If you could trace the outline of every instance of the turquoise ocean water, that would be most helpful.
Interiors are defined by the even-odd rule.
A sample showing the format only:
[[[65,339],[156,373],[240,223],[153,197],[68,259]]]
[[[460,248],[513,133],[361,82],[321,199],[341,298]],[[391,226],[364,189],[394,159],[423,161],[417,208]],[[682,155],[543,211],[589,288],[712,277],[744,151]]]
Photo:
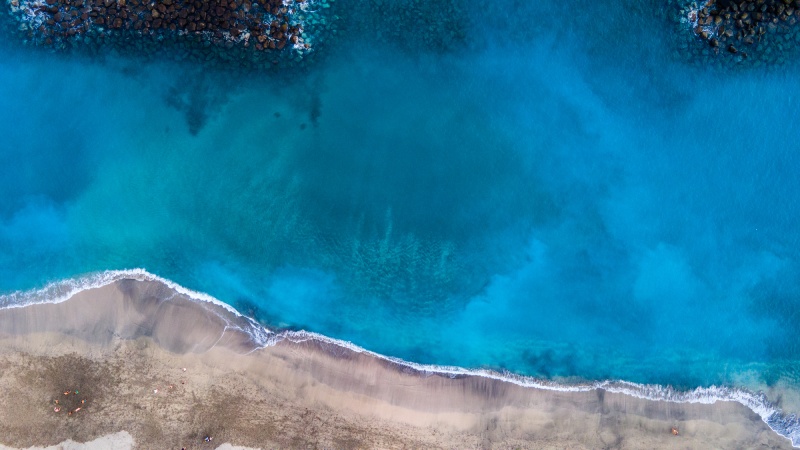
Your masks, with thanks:
[[[279,74],[243,74],[161,59],[145,63],[122,55],[98,59],[40,51],[8,40],[0,49],[0,293],[32,289],[57,280],[110,269],[142,268],[194,290],[206,292],[273,327],[310,330],[413,362],[490,368],[546,378],[617,379],[687,388],[749,381],[765,385],[800,382],[800,138],[800,86],[796,61],[775,68],[749,66],[722,70],[690,65],[675,49],[676,26],[659,13],[670,5],[656,2],[602,2],[594,5],[503,0],[485,8],[457,0],[431,4],[409,0],[336,1],[340,28],[314,64]]]

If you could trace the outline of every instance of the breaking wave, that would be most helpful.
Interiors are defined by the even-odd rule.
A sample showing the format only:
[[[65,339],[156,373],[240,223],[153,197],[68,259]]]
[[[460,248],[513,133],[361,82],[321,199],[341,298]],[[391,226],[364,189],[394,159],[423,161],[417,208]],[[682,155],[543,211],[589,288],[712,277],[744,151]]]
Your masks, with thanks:
[[[271,330],[227,304],[205,293],[194,291],[169,280],[150,273],[144,269],[136,269],[103,271],[51,283],[41,288],[27,291],[18,291],[0,295],[0,308],[18,308],[35,304],[60,303],[69,299],[81,291],[98,288],[123,280],[159,282],[176,292],[196,301],[209,303],[222,308],[247,322],[248,326],[240,329],[250,335],[257,348],[272,346],[284,340],[294,343],[314,341],[368,355],[426,375],[438,375],[452,378],[464,376],[477,376],[512,383],[521,387],[566,392],[581,392],[599,389],[653,401],[712,404],[721,400],[740,403],[756,413],[773,431],[789,440],[795,448],[800,448],[800,418],[797,414],[784,412],[773,404],[763,392],[754,393],[743,388],[719,386],[701,387],[686,391],[676,390],[669,386],[635,383],[622,380],[608,380],[570,384],[520,375],[506,371],[501,372],[487,369],[469,369],[460,367],[420,364],[376,353],[349,342],[306,331]]]

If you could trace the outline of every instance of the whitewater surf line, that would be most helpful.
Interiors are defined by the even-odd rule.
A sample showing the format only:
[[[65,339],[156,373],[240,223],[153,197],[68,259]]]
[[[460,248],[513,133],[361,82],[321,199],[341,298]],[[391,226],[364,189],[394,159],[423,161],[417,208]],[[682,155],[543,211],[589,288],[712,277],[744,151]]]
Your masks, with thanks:
[[[102,271],[50,283],[41,288],[25,291],[18,291],[0,295],[0,308],[19,308],[39,304],[53,304],[65,302],[82,291],[99,288],[124,280],[158,282],[177,293],[195,301],[213,304],[247,321],[247,330],[226,321],[230,326],[249,335],[255,345],[254,351],[263,348],[273,346],[285,340],[294,343],[313,341],[346,349],[356,353],[365,354],[426,375],[436,375],[448,377],[476,376],[514,384],[521,387],[562,392],[585,392],[599,389],[651,401],[710,404],[720,401],[727,401],[740,403],[758,415],[774,432],[790,441],[793,447],[800,448],[800,417],[795,413],[785,413],[768,400],[764,392],[754,393],[742,388],[718,386],[700,387],[690,391],[681,391],[655,384],[640,384],[622,380],[608,380],[571,384],[560,383],[517,374],[486,369],[471,369],[455,366],[420,364],[373,352],[351,342],[333,338],[309,331],[271,330],[222,301],[208,294],[192,290],[140,268]]]

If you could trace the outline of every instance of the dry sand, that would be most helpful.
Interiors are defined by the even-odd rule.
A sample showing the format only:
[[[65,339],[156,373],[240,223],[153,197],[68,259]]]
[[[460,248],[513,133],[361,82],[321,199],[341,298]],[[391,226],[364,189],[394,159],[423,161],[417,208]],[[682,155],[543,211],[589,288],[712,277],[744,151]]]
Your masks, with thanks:
[[[134,448],[135,443],[133,437],[125,431],[109,434],[98,438],[88,442],[82,443],[68,440],[56,445],[47,447],[33,446],[26,449],[13,448],[0,444],[0,450],[130,450]],[[234,446],[228,443],[219,446],[216,450],[257,450],[251,448],[239,446]]]
[[[98,438],[127,439],[120,432],[128,432],[136,449],[212,449],[224,444],[257,448],[637,448],[707,449],[712,448],[791,448],[790,442],[771,431],[756,414],[736,402],[718,402],[712,405],[650,401],[599,390],[569,393],[534,389],[476,376],[450,377],[422,374],[375,357],[315,341],[300,343],[284,342],[256,351],[247,335],[235,329],[245,321],[215,306],[191,301],[156,282],[125,280],[83,292],[63,303],[36,305],[0,311],[0,443],[14,447],[51,446],[67,441],[88,442]],[[681,431],[677,437],[671,433],[672,426]]]
[[[26,449],[17,449],[5,446],[0,443],[0,450],[131,450],[134,445],[133,437],[125,431],[106,435],[85,443],[81,443],[70,440],[65,441],[57,445],[45,447],[38,446],[33,446]]]

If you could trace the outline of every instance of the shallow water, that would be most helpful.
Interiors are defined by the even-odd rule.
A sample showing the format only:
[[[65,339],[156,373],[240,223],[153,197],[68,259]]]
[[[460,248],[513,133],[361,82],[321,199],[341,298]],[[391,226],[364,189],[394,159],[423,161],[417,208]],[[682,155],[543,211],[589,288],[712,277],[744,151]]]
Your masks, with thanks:
[[[114,56],[101,61],[51,53],[11,44],[0,48],[0,172],[0,292],[30,289],[55,280],[100,270],[138,267],[219,298],[273,326],[305,329],[352,342],[377,352],[416,362],[505,369],[533,376],[626,380],[686,387],[735,382],[746,372],[762,383],[798,380],[800,291],[797,121],[800,117],[796,64],[775,68],[707,69],[690,65],[674,52],[673,25],[650,3],[581,6],[580,14],[559,2],[495,2],[488,10],[472,11],[456,0],[433,7],[411,2],[340,2],[336,6],[343,28],[314,65],[282,76],[208,70],[198,66]],[[410,7],[430,16],[427,30],[420,23],[391,21]]]

